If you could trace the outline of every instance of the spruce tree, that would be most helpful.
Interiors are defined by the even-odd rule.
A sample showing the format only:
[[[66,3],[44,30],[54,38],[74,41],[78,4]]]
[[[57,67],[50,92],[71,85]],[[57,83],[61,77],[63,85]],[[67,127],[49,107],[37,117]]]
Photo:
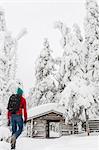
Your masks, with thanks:
[[[45,39],[44,42],[43,46],[43,50],[41,51],[39,56],[36,61],[35,70],[35,77],[36,75],[35,85],[30,91],[29,97],[28,98],[31,103],[32,101],[32,106],[37,106],[42,104],[54,102],[54,97],[56,89],[56,86],[54,80],[53,74],[54,70],[54,66],[52,54],[52,50],[50,48],[49,43],[47,39]]]

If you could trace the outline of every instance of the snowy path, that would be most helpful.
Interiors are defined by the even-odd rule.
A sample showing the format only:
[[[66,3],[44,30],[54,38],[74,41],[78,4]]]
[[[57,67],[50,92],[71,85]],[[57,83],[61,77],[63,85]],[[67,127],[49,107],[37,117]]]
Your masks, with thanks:
[[[99,136],[82,137],[66,136],[68,137],[64,137],[56,139],[33,139],[25,138],[21,138],[20,141],[18,139],[17,144],[17,150],[97,150],[99,149],[98,144]]]
[[[99,148],[99,136],[88,136],[90,137],[86,136],[87,137],[83,136],[82,137],[76,136],[77,137],[73,136],[66,136],[64,137],[63,137],[55,139],[39,139],[23,138],[19,138],[17,141],[17,145],[16,150],[98,150]],[[10,145],[3,142],[0,142],[0,150],[10,150]]]

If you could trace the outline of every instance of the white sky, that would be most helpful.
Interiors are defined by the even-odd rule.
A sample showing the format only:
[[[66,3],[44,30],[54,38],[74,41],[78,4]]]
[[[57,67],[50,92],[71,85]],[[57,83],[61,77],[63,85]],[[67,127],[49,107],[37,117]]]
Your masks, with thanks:
[[[62,49],[60,45],[60,41],[61,37],[59,31],[55,29],[54,28],[54,22],[59,20],[62,21],[68,25],[66,26],[68,26],[72,27],[73,23],[78,23],[82,30],[83,26],[83,22],[85,15],[85,0],[40,0],[35,0],[37,1],[31,0],[16,0],[18,1],[12,0],[8,1],[2,0],[0,0],[0,6],[5,10],[5,14],[8,31],[9,29],[15,38],[20,31],[20,30],[26,27],[28,31],[28,34],[21,39],[18,44],[18,52],[17,50],[18,59],[17,78],[19,78],[23,81],[24,85],[25,94],[27,95],[27,94],[29,90],[33,85],[35,77],[34,76],[34,63],[42,48],[43,39],[46,37],[49,39],[50,44],[52,51],[53,49],[53,53],[54,57],[62,55],[63,50]]]

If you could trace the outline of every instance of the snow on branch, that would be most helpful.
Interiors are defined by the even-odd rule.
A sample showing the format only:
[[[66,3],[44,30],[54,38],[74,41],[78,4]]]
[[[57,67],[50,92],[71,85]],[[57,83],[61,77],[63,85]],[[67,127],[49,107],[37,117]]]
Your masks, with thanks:
[[[18,41],[24,36],[27,34],[27,29],[25,28],[21,30],[17,36],[16,39]]]

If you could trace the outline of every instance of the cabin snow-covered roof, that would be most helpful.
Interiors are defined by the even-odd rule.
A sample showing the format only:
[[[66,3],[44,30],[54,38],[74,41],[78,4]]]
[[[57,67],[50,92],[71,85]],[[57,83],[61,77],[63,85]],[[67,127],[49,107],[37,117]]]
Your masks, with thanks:
[[[65,113],[65,108],[64,107],[59,105],[60,104],[54,103],[47,103],[49,104],[45,104],[34,107],[28,110],[28,120],[31,120],[29,119],[39,117],[48,113],[53,112],[58,113],[62,115]]]

